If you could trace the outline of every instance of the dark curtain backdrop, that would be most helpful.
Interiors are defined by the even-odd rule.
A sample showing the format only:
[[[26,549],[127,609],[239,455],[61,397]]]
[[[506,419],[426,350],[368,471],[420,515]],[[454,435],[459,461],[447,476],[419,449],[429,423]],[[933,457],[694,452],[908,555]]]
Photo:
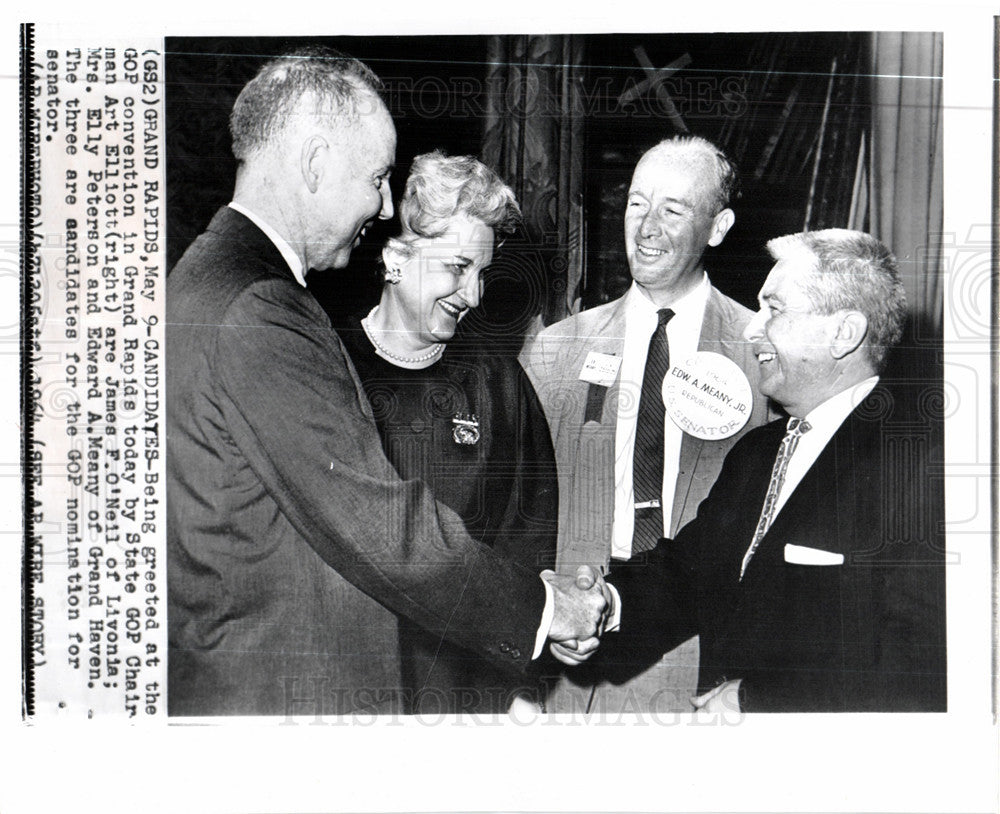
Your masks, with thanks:
[[[483,160],[511,182],[523,210],[525,238],[536,247],[545,282],[542,318],[546,325],[579,308],[578,293],[584,267],[583,240],[584,231],[583,186],[584,109],[582,100],[584,41],[580,36],[490,36],[487,54],[487,115],[484,121]]]

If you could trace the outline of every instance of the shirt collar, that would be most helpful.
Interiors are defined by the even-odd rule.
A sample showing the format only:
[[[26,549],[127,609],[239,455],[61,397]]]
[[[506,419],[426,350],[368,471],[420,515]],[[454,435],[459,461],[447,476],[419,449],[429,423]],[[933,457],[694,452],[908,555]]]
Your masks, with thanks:
[[[813,428],[822,427],[839,427],[847,417],[872,391],[879,380],[879,376],[873,376],[834,395],[808,413],[805,418]]]
[[[239,203],[233,201],[229,203],[229,207],[242,214],[253,222],[272,242],[278,250],[288,265],[295,279],[302,287],[306,287],[305,277],[302,261],[286,240],[269,224],[258,215]]]
[[[711,286],[707,274],[703,270],[701,280],[691,290],[667,306],[677,315],[689,311],[703,311],[708,298]],[[659,308],[639,286],[634,280],[627,293],[627,301],[626,306],[631,312],[647,315],[655,315]]]

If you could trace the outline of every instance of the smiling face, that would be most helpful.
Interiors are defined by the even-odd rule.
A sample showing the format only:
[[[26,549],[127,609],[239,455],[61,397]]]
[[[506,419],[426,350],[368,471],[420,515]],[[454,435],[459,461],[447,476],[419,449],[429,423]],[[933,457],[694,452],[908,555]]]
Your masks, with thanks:
[[[803,280],[812,267],[806,254],[791,259],[781,259],[771,270],[759,294],[760,309],[745,329],[744,336],[752,345],[760,367],[760,392],[782,406],[792,416],[801,418],[817,406],[843,389],[843,361],[838,346],[838,333],[843,316],[839,313],[825,315],[817,313],[803,286]]]
[[[388,180],[395,156],[396,134],[390,117],[382,102],[375,102],[372,108],[362,113],[356,125],[345,125],[331,135],[330,146],[322,156],[324,171],[314,208],[318,221],[307,250],[308,266],[315,269],[342,268],[348,264],[351,252],[359,243],[367,227],[377,219],[390,219],[394,212]]]
[[[416,349],[452,339],[459,322],[469,310],[479,305],[483,284],[481,274],[493,259],[494,231],[480,220],[456,215],[447,221],[442,233],[436,237],[420,237],[409,243],[409,254],[388,248],[383,255],[387,266],[401,269],[401,279],[397,285],[385,285],[382,304],[393,316],[396,329],[406,332],[409,346]]]
[[[727,208],[715,213],[718,178],[711,156],[696,148],[673,146],[658,146],[646,153],[636,167],[628,193],[624,222],[626,251],[632,277],[653,296],[657,291],[677,297],[695,285],[701,277],[701,258],[706,247],[719,245],[733,222],[733,212]]]

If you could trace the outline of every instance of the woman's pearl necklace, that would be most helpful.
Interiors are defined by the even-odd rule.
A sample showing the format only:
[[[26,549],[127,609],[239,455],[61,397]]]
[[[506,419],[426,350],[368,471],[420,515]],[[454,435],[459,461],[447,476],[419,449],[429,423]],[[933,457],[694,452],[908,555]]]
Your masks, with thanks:
[[[444,343],[438,343],[428,352],[419,356],[409,357],[398,355],[384,347],[377,339],[369,322],[379,309],[380,305],[376,304],[361,322],[363,328],[368,338],[380,353],[390,359],[407,365],[418,364],[429,361],[440,355],[445,347]]]

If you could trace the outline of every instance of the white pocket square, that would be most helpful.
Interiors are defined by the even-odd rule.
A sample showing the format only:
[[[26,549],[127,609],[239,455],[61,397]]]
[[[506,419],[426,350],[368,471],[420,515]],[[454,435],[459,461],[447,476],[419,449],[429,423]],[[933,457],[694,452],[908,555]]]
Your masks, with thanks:
[[[790,544],[785,544],[784,549],[784,560],[789,563],[803,565],[829,566],[834,565],[842,565],[845,557],[841,554],[824,550]]]

